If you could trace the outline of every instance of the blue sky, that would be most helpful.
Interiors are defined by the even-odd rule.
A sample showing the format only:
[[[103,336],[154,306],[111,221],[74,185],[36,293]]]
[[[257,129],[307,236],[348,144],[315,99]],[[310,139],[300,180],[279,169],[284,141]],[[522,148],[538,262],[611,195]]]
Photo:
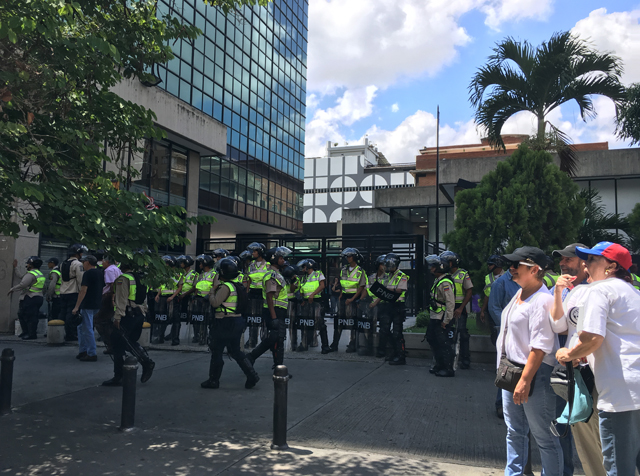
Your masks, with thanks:
[[[615,2],[573,0],[310,0],[307,105],[306,157],[321,155],[326,142],[362,142],[366,134],[392,162],[412,162],[420,147],[435,145],[435,106],[441,105],[441,145],[479,142],[479,135],[473,122],[473,110],[468,101],[467,87],[476,69],[485,63],[495,43],[508,36],[537,45],[558,31],[572,30],[578,36],[589,39],[598,50],[614,52],[623,59],[625,66],[624,83],[640,82],[640,2],[620,0]],[[597,118],[584,125],[573,106],[563,106],[549,118],[577,142],[609,141],[610,147],[625,147],[614,136],[614,108],[609,100],[596,99]],[[532,121],[526,113],[521,113],[505,126],[505,132],[530,133]]]

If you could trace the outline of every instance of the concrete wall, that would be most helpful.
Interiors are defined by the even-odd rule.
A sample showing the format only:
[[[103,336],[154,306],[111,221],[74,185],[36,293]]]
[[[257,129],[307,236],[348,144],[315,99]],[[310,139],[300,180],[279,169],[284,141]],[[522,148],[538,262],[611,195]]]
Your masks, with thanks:
[[[390,216],[380,210],[371,208],[364,208],[362,209],[345,209],[343,213],[343,217],[342,221],[343,225],[379,223],[390,223]]]
[[[156,87],[146,87],[136,80],[125,80],[111,90],[124,99],[138,104],[154,111],[157,117],[156,123],[169,132],[169,139],[181,142],[188,148],[199,151],[203,155],[226,154],[226,126],[200,111],[168,93]],[[174,135],[180,136],[184,140],[180,141]]]
[[[435,187],[413,187],[411,188],[404,188],[376,190],[374,196],[374,208],[396,208],[419,207],[435,205],[436,200]],[[440,204],[444,205],[449,203],[442,193],[440,193]]]
[[[194,151],[189,151],[188,160],[187,188],[186,207],[188,217],[194,217],[198,215],[199,181],[200,158],[200,154]],[[192,226],[190,232],[187,232],[187,238],[192,242],[186,246],[186,253],[189,255],[195,256],[196,252],[197,238],[197,226]]]

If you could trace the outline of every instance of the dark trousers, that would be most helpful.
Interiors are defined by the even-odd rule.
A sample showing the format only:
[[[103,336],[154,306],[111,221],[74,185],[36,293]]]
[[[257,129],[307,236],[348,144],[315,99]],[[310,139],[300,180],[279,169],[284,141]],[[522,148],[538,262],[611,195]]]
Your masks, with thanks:
[[[351,294],[347,295],[343,294],[338,304],[338,314],[336,318],[334,318],[334,329],[332,347],[336,349],[338,348],[339,343],[344,326],[339,323],[339,319],[354,319],[354,325],[357,318],[358,304],[356,300],[347,305],[346,301],[354,296]],[[355,330],[351,330],[350,341],[348,345],[355,348],[355,337],[356,333]]]
[[[426,334],[427,340],[434,354],[436,360],[436,364],[439,369],[449,370],[453,370],[454,353],[452,348],[453,334],[453,327],[451,323],[448,324],[444,330],[441,326],[442,321],[440,320],[431,319],[428,325]]]
[[[77,324],[75,316],[73,316],[72,311],[76,304],[78,297],[78,293],[61,294],[61,310],[59,319],[65,321],[65,340],[77,340]]]
[[[268,308],[264,308],[262,316],[263,320],[266,324],[266,335],[254,350],[249,354],[252,360],[254,361],[268,350],[271,350],[275,366],[283,364],[284,354],[284,341],[286,337],[286,326],[285,321],[287,310],[277,307],[275,307],[277,319],[272,319]]]
[[[108,350],[112,347],[110,338],[112,327],[112,319],[114,315],[113,296],[113,292],[109,292],[104,294],[103,293],[100,310],[94,316],[94,326],[100,335]]]
[[[245,359],[245,355],[240,348],[240,341],[243,331],[245,323],[243,317],[232,317],[234,318],[213,319],[211,325],[210,333],[211,337],[209,346],[211,351],[211,368],[222,368],[224,364],[223,357],[224,351],[226,347],[228,353],[236,362],[240,362]]]
[[[50,304],[49,315],[47,316],[48,320],[52,320],[57,319],[59,318],[62,305],[62,302],[60,296],[56,296],[51,298]]]
[[[169,319],[164,327],[164,332],[168,324],[172,324],[170,334],[164,338],[169,339],[173,342],[171,343],[179,344],[180,340],[181,318],[181,314],[188,312],[189,298],[185,298],[180,300],[176,297],[168,306],[171,311]]]
[[[463,366],[468,366],[470,363],[470,350],[469,345],[470,337],[469,333],[467,329],[467,321],[468,315],[466,309],[463,309],[460,317],[457,323],[457,330],[459,334],[460,338],[460,354],[459,358]],[[458,303],[455,307],[457,309],[462,305]]]
[[[394,354],[394,357],[403,358],[405,357],[405,343],[403,335],[403,325],[406,317],[405,304],[404,302],[400,303],[397,302],[390,305],[391,310],[392,338],[392,346]]]
[[[388,303],[381,302],[375,307],[378,311],[377,315],[379,327],[379,343],[377,351],[379,357],[385,356],[389,353],[387,348],[391,343],[391,326],[392,322],[391,313],[391,305]]]
[[[123,370],[125,351],[128,350],[140,360],[142,355],[147,355],[146,353],[137,342],[140,337],[144,320],[144,315],[139,308],[128,308],[125,315],[120,322],[120,330],[113,328],[110,337],[113,352],[114,366],[114,378],[121,378],[123,374]]]
[[[43,296],[36,296],[30,297],[26,296],[20,302],[18,315],[20,324],[22,328],[22,335],[32,338],[37,337],[37,330],[39,314],[39,310],[43,302]]]

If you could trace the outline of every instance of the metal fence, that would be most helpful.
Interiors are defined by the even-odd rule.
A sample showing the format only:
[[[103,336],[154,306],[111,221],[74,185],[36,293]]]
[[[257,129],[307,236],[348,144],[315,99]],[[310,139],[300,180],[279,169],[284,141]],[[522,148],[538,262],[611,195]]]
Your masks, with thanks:
[[[261,242],[268,248],[278,246],[286,246],[294,252],[289,260],[293,265],[303,258],[311,258],[318,262],[321,270],[327,279],[327,285],[324,298],[328,299],[330,295],[330,285],[339,275],[340,269],[343,265],[340,258],[341,251],[347,247],[356,247],[364,257],[363,267],[368,275],[374,272],[374,262],[378,256],[391,252],[396,253],[402,260],[400,269],[409,276],[409,288],[407,294],[407,314],[414,315],[425,307],[427,297],[426,290],[429,284],[428,270],[424,268],[424,258],[426,254],[434,253],[435,245],[427,241],[423,235],[403,235],[389,235],[326,237],[287,235],[266,237],[262,235],[244,235],[233,237],[204,240],[203,245],[205,254],[217,248],[223,248],[234,254],[240,254],[251,242]]]

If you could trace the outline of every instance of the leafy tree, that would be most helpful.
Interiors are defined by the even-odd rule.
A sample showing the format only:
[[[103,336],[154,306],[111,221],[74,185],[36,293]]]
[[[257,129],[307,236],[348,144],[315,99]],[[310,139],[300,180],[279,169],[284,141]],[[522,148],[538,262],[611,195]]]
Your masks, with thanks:
[[[622,68],[620,59],[607,53],[600,53],[591,48],[589,44],[572,36],[569,32],[555,33],[550,40],[534,48],[528,41],[520,42],[510,37],[497,44],[486,66],[481,67],[474,76],[469,87],[471,102],[476,109],[475,119],[477,124],[485,129],[491,145],[505,148],[500,134],[505,122],[512,116],[522,111],[530,111],[537,119],[537,130],[536,139],[532,145],[542,150],[554,149],[560,156],[562,170],[570,174],[575,173],[577,157],[568,137],[547,120],[549,113],[562,104],[572,101],[577,103],[583,121],[595,117],[596,113],[591,99],[593,95],[603,95],[617,102],[624,98],[624,89],[619,80]]]
[[[619,138],[625,140],[631,140],[631,145],[635,145],[640,144],[640,83],[634,83],[626,89],[626,95],[623,101],[619,104],[617,112],[617,127],[616,131]]]
[[[174,58],[170,46],[180,41],[192,42],[202,31],[173,17],[159,15],[154,0],[111,1],[107,0],[4,0],[0,6],[0,214],[0,233],[17,237],[20,222],[31,231],[74,242],[82,242],[93,248],[109,249],[116,258],[132,257],[136,249],[145,248],[155,252],[159,247],[186,244],[184,234],[189,226],[212,221],[208,218],[188,217],[183,207],[171,206],[148,210],[145,196],[114,187],[138,172],[128,167],[128,153],[143,154],[144,139],[164,137],[164,132],[154,125],[155,113],[111,93],[110,88],[126,78],[152,82],[155,78],[149,73],[154,65]],[[207,3],[218,5],[227,13],[243,5],[254,5],[256,0],[212,0]],[[162,268],[161,260],[149,254],[136,254],[138,263]]]
[[[632,252],[637,254],[640,253],[640,203],[637,203],[634,207],[631,213],[626,217],[627,223],[627,233],[629,237],[629,241],[628,242],[629,248]]]
[[[565,173],[561,172],[553,163],[551,154],[544,151],[534,151],[522,144],[515,153],[504,161],[498,163],[496,170],[485,175],[477,187],[458,192],[455,197],[456,210],[455,229],[444,237],[445,244],[461,256],[462,266],[469,270],[476,289],[484,287],[484,277],[487,273],[486,260],[491,254],[503,254],[525,245],[538,247],[549,253],[554,249],[559,249],[574,241],[583,218],[584,201],[578,196],[578,188]]]
[[[626,245],[626,240],[623,236],[615,231],[620,230],[627,232],[628,228],[628,222],[622,215],[614,213],[607,213],[597,189],[582,189],[579,194],[585,204],[584,219],[578,233],[577,241],[588,246],[593,246],[599,242],[604,241],[611,241]]]

